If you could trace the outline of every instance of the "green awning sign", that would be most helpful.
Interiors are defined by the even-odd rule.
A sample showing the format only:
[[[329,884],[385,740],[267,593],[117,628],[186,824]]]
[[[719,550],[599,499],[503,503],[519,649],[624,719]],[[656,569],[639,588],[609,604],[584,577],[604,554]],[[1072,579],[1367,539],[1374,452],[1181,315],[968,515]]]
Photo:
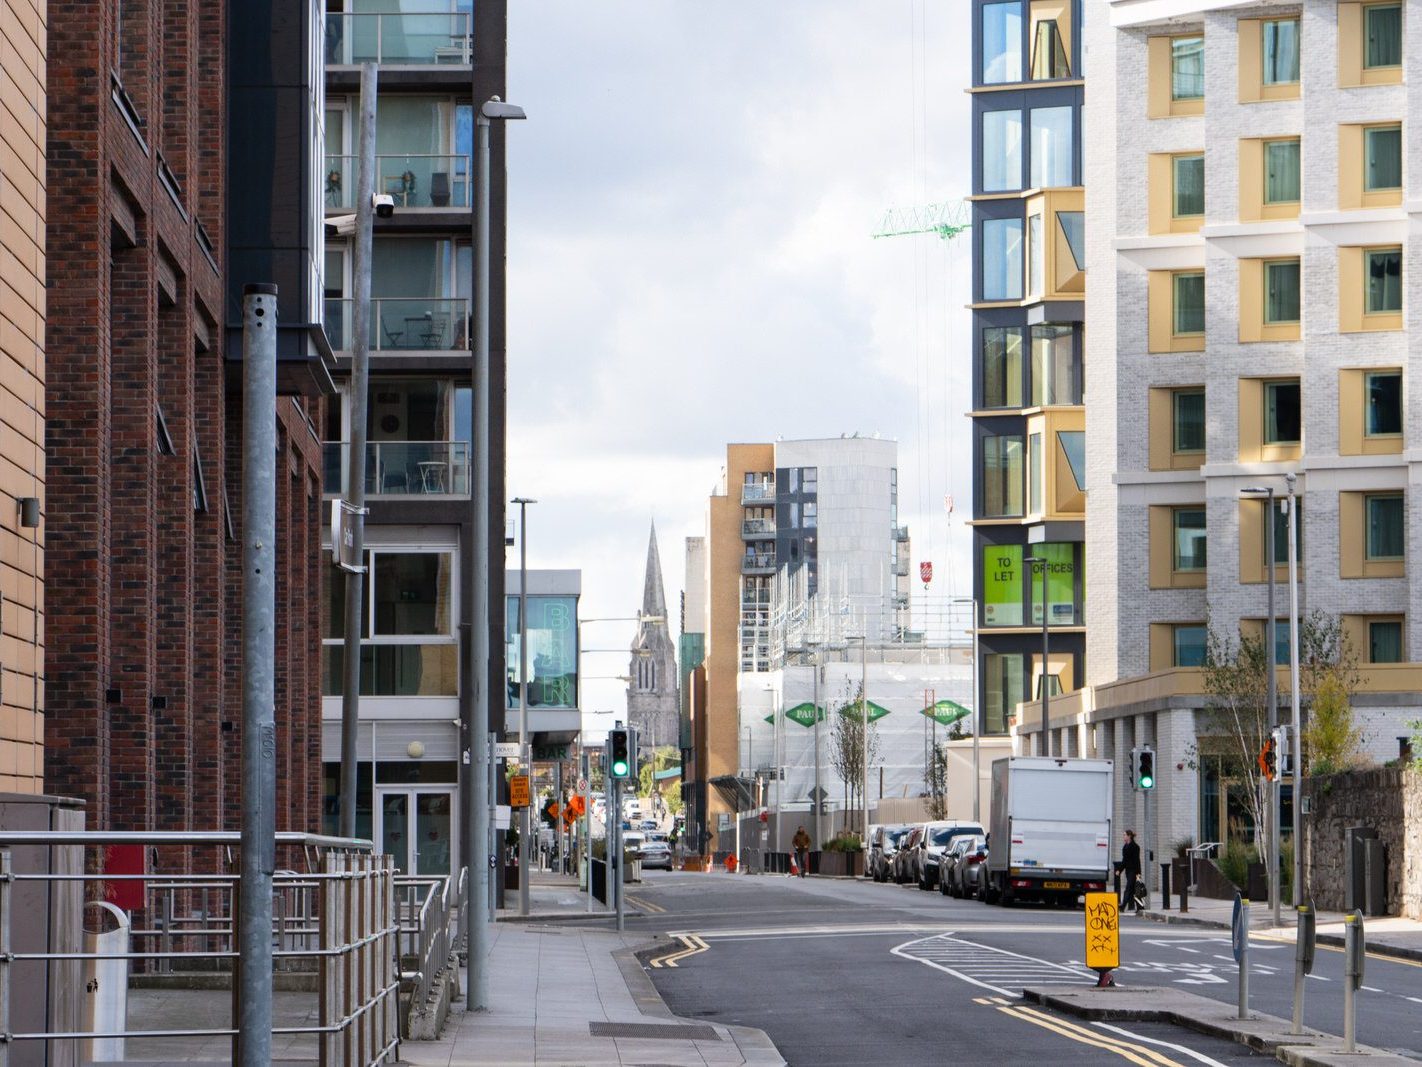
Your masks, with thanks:
[[[930,707],[923,708],[921,712],[925,717],[931,716],[941,725],[947,726],[965,718],[970,717],[972,713],[970,709],[952,700],[942,699]]]
[[[860,708],[860,701],[854,700],[840,708],[840,714],[845,717],[856,721],[860,720],[863,714]],[[872,701],[867,701],[869,721],[874,722],[891,713],[888,709]]]

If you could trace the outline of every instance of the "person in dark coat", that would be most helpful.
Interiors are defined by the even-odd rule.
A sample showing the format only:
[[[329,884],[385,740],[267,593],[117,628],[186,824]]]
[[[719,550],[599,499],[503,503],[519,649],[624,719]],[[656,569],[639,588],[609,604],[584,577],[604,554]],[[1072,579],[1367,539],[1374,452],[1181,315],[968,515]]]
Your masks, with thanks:
[[[1136,836],[1133,830],[1127,829],[1124,834],[1125,840],[1121,852],[1122,889],[1121,909],[1133,907],[1139,914],[1141,907],[1137,892],[1137,884],[1142,872],[1140,845],[1136,842]]]

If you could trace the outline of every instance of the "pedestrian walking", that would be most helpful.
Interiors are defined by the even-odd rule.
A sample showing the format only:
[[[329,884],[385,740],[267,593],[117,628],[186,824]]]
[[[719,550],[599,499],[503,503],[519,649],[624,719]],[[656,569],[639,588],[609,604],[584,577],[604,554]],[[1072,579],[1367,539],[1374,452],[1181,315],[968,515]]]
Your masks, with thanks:
[[[808,853],[812,840],[802,824],[798,829],[792,840],[799,876],[802,878],[806,877],[808,858]]]
[[[1125,830],[1120,864],[1123,876],[1123,883],[1121,905],[1122,909],[1133,908],[1139,914],[1142,909],[1141,895],[1138,890],[1137,885],[1141,878],[1141,851],[1133,830]]]

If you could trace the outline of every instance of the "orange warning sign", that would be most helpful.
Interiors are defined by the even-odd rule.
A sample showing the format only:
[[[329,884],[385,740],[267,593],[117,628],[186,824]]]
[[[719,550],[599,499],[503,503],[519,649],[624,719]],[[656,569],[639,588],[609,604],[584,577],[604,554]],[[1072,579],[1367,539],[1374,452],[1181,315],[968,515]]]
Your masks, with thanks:
[[[526,775],[518,775],[509,778],[509,802],[512,807],[528,807],[530,803],[530,778]]]

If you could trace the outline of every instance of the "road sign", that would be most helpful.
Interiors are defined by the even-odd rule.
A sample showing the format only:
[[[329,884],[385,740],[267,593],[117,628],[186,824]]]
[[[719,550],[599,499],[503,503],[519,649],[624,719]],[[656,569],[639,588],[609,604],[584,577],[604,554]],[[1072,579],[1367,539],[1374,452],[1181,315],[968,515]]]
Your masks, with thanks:
[[[589,780],[585,777],[581,777],[577,779],[576,788],[576,792],[580,794],[587,794],[589,791]]]
[[[812,800],[821,803],[827,799],[829,795],[827,791],[822,787],[817,786],[811,789],[809,795]]]
[[[1111,892],[1085,893],[1085,911],[1086,967],[1100,971],[1110,970],[1120,967],[1119,930],[1119,906],[1115,894]]]
[[[528,775],[517,775],[509,779],[510,806],[522,808],[528,807],[530,803],[530,781]]]
[[[499,830],[508,830],[511,826],[511,807],[508,805],[496,805],[494,812],[494,829]]]
[[[1240,962],[1245,950],[1245,943],[1248,924],[1248,900],[1243,898],[1237,891],[1235,896],[1231,922],[1231,942],[1233,956],[1236,962]]]
[[[517,759],[520,754],[520,746],[518,742],[496,742],[494,745],[494,757],[497,759]]]

